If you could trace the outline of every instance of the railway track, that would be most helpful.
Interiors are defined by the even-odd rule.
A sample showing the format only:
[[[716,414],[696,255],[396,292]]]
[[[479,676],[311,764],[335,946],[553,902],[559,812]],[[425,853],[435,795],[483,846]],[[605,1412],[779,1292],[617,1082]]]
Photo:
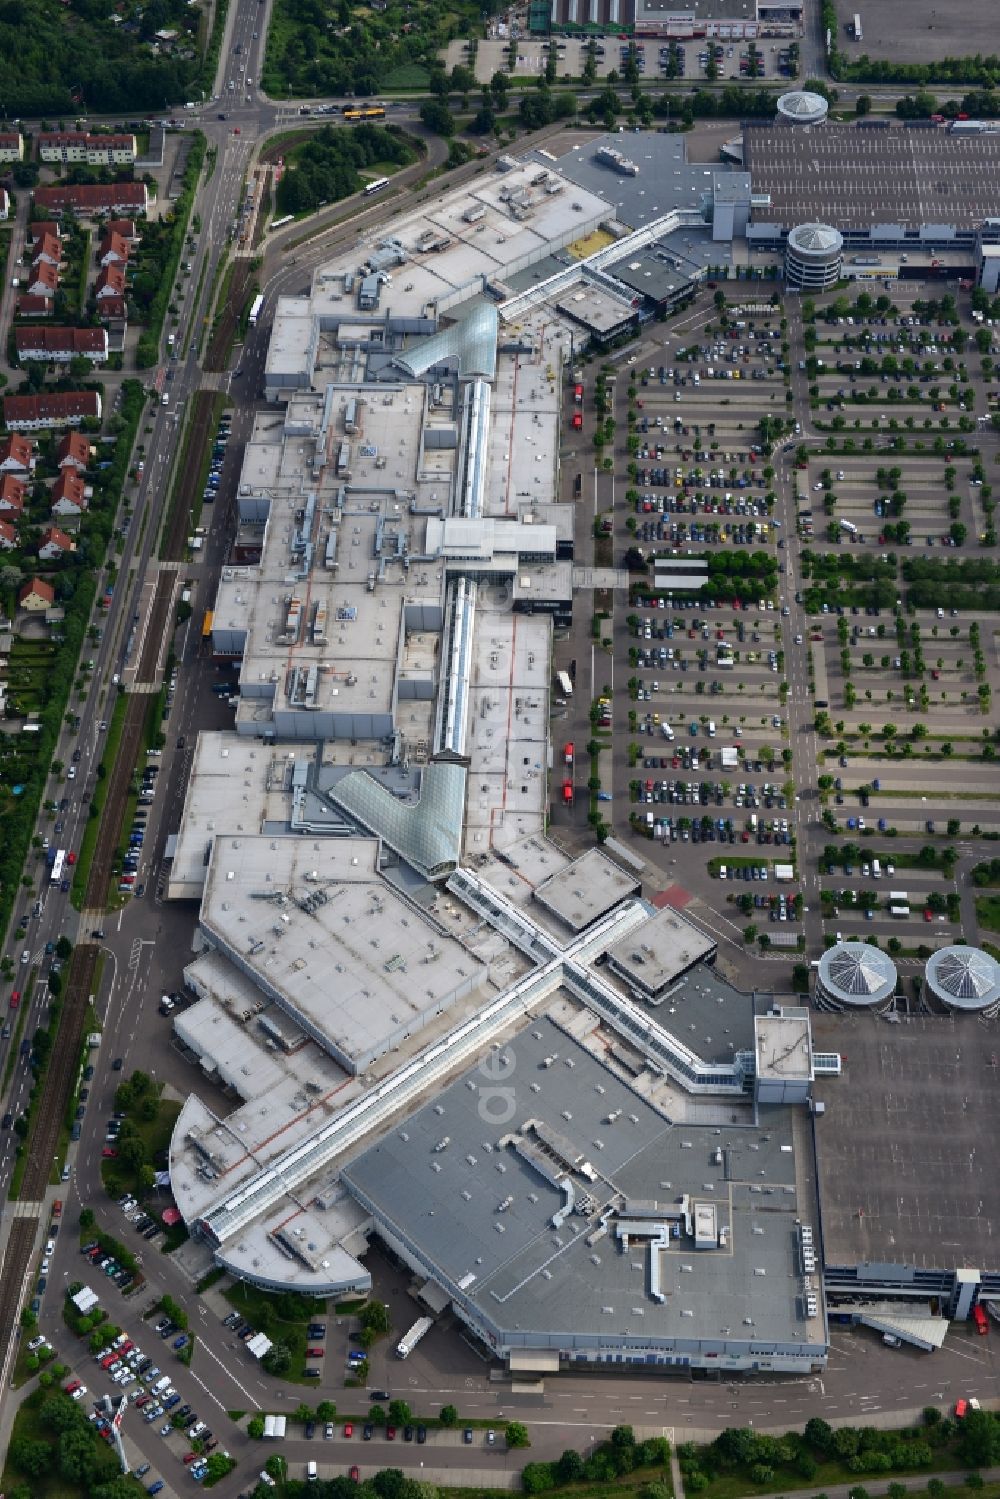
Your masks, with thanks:
[[[206,371],[221,372],[227,368],[230,347],[243,309],[250,275],[250,262],[242,258],[236,260],[225,306],[220,311],[218,322],[212,332],[206,352],[204,367]]]
[[[163,553],[165,560],[180,561],[184,559],[192,509],[198,497],[198,485],[207,443],[212,430],[217,393],[210,391],[197,391],[194,396],[184,450],[185,466],[183,472],[178,473],[175,480],[172,507],[167,523],[167,533],[164,540]]]
[[[19,1195],[22,1201],[42,1201],[48,1184],[59,1136],[79,1061],[84,1021],[93,984],[99,948],[91,943],[84,943],[75,948],[71,961],[54,1044],[42,1085],[42,1092],[33,1115],[34,1126],[26,1143],[28,1160]],[[7,1282],[7,1268],[2,1279]]]

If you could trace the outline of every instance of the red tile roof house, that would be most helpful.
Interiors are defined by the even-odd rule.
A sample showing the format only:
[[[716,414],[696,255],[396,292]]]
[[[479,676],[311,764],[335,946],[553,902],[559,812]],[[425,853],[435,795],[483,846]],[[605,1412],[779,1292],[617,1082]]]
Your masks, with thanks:
[[[7,474],[29,475],[35,466],[34,445],[22,436],[13,434],[0,441],[0,473]]]
[[[9,520],[20,518],[24,508],[26,489],[26,483],[12,473],[6,473],[0,481],[0,515]]]
[[[57,220],[37,220],[30,223],[28,227],[27,242],[29,248],[33,248],[38,240],[46,235],[50,235],[57,240],[61,240],[61,229]]]
[[[65,555],[76,550],[76,545],[70,536],[56,527],[49,527],[42,535],[38,553],[39,559],[51,561],[60,559]]]
[[[124,267],[129,258],[130,251],[128,242],[124,238],[113,231],[109,231],[103,238],[98,249],[98,261],[102,267],[114,264]]]
[[[47,263],[58,268],[61,260],[61,249],[59,239],[51,234],[44,234],[36,242],[33,248],[32,265],[36,266],[41,263]]]
[[[148,190],[143,182],[124,182],[113,184],[77,185],[61,184],[36,188],[34,194],[35,206],[43,214],[59,215],[66,209],[70,209],[81,217],[99,217],[107,215],[145,215],[148,209]]]
[[[53,516],[79,518],[87,504],[85,484],[79,475],[68,469],[63,469],[50,492],[50,509]]]
[[[81,433],[69,431],[60,442],[56,454],[57,465],[61,469],[70,468],[83,473],[89,466],[92,454],[91,446],[85,436]]]
[[[15,528],[10,522],[6,521],[0,520],[0,549],[8,551],[16,548],[17,544],[17,533]]]
[[[53,299],[45,296],[30,294],[18,296],[16,303],[16,312],[18,317],[32,318],[39,317],[48,317],[53,315]]]
[[[130,249],[140,242],[135,220],[128,218],[121,219],[110,219],[106,226],[107,232],[116,234],[124,240]]]
[[[39,612],[53,607],[55,599],[55,591],[53,586],[41,579],[36,577],[24,584],[19,592],[18,600],[21,607],[30,612]]]
[[[125,296],[126,284],[124,271],[117,265],[112,264],[104,267],[100,273],[95,284],[95,295],[98,302],[109,297],[123,298]]]
[[[10,396],[3,398],[4,425],[12,431],[31,431],[57,427],[74,426],[86,419],[100,419],[102,410],[100,394],[94,391],[52,392],[40,395]]]
[[[26,283],[28,294],[46,297],[54,297],[59,285],[59,279],[58,268],[44,261],[31,268]]]
[[[26,326],[15,329],[15,346],[19,362],[39,360],[47,362],[67,363],[78,355],[97,363],[107,362],[109,350],[107,330],[100,328],[87,328]]]
[[[124,296],[104,296],[97,304],[96,315],[99,321],[106,323],[127,322],[127,303]]]

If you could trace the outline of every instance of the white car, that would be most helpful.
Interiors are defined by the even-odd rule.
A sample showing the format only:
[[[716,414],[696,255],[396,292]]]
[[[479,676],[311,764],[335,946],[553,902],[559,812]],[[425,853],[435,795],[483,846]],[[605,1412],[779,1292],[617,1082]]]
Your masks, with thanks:
[[[55,1245],[55,1240],[51,1237],[46,1244],[44,1252],[46,1256],[50,1256],[54,1253]]]
[[[42,1335],[37,1335],[27,1342],[27,1349],[33,1352],[44,1345],[47,1339]]]
[[[75,1401],[79,1401],[86,1397],[88,1390],[86,1386],[81,1384],[77,1389],[72,1392],[71,1398]]]

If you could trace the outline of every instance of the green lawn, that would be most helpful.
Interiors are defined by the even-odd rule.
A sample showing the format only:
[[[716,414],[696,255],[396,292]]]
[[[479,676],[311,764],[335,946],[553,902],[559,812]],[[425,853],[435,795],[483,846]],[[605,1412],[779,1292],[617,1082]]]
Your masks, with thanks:
[[[159,1099],[156,1116],[151,1121],[135,1118],[135,1131],[145,1145],[150,1160],[155,1162],[158,1153],[166,1150],[181,1107],[176,1101]],[[137,1174],[130,1170],[119,1158],[102,1161],[102,1178],[109,1195],[117,1198],[127,1191],[141,1197],[145,1195],[139,1184]]]
[[[53,1392],[38,1388],[25,1398],[16,1414],[0,1483],[0,1490],[8,1495],[24,1486],[25,1478],[12,1464],[9,1457],[10,1448],[20,1439],[44,1442],[52,1448],[53,1460],[40,1476],[32,1477],[27,1487],[34,1499],[79,1499],[82,1491],[78,1484],[66,1481],[59,1475],[56,1457],[56,1434],[40,1421],[40,1409]],[[98,1481],[108,1481],[120,1471],[114,1452],[98,1436],[94,1427],[85,1422],[92,1436],[95,1452],[99,1462],[98,1472],[101,1476]]]
[[[264,1332],[275,1343],[285,1343],[291,1351],[292,1361],[289,1371],[280,1377],[286,1382],[306,1384],[315,1389],[314,1382],[303,1377],[306,1364],[305,1350],[308,1345],[306,1330],[310,1320],[325,1318],[327,1304],[324,1299],[288,1298],[270,1294],[240,1281],[224,1292],[225,1297],[236,1310],[240,1311],[255,1328]],[[301,1316],[290,1319],[278,1315],[279,1303],[285,1311],[290,1305],[301,1311]]]
[[[1000,932],[1000,896],[977,896],[975,902],[977,921],[980,928],[995,932]]]

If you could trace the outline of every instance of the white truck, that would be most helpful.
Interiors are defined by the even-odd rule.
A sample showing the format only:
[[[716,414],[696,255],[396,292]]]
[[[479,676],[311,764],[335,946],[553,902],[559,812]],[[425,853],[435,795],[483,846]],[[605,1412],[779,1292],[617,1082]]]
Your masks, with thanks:
[[[405,1359],[412,1351],[433,1325],[434,1319],[426,1316],[418,1319],[398,1343],[396,1349],[397,1356],[401,1359]]]

